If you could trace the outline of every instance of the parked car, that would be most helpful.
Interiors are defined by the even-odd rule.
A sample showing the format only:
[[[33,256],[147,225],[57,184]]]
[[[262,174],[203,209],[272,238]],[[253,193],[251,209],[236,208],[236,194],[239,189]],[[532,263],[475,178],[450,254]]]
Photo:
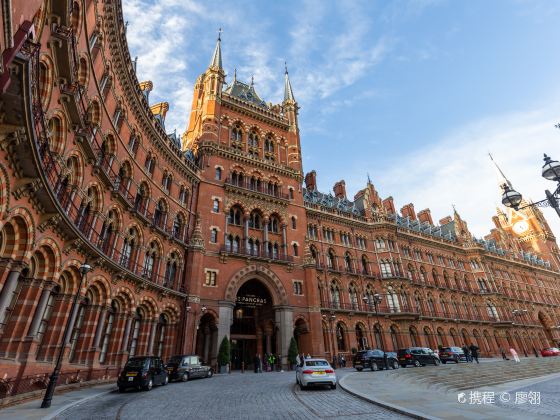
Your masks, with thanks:
[[[302,360],[296,369],[296,382],[302,390],[312,385],[327,385],[331,387],[331,389],[336,389],[337,381],[336,373],[327,360],[316,358]]]
[[[118,377],[117,384],[119,392],[123,392],[130,388],[145,389],[143,390],[150,391],[154,385],[167,385],[169,378],[164,364],[160,357],[147,356],[133,357],[129,359]]]
[[[208,378],[213,376],[213,372],[210,366],[206,366],[197,355],[177,355],[170,358],[167,364],[167,370],[170,380],[180,380],[184,382],[194,378]]]
[[[454,362],[458,364],[461,361],[467,361],[466,356],[463,351],[460,347],[442,347],[439,352],[439,357],[442,363],[445,364],[448,362]]]
[[[409,348],[399,349],[397,353],[399,363],[401,367],[405,367],[410,365],[418,367],[423,366],[430,364],[437,366],[441,363],[439,358],[432,350],[428,348],[416,347],[411,347]]]
[[[554,348],[546,348],[541,350],[541,356],[543,357],[547,357],[560,356],[560,349],[556,348],[552,347]]]
[[[368,368],[374,371],[385,368],[384,351],[379,349],[375,349],[371,350],[363,350],[356,353],[353,358],[353,367],[359,371],[361,371]],[[387,363],[390,368],[395,369],[399,369],[399,363],[395,352],[387,352]]]

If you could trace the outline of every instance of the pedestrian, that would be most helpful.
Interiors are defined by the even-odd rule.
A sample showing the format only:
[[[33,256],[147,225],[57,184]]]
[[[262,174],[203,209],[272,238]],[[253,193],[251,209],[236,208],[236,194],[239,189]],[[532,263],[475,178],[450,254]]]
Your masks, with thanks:
[[[306,359],[311,359],[311,355],[309,353],[306,355]]]
[[[536,358],[540,357],[539,356],[538,352],[536,348],[533,348],[534,353]]]
[[[479,349],[473,342],[469,348],[472,358],[473,359],[475,360],[477,364],[479,364],[478,355]]]
[[[300,366],[301,362],[301,359],[300,354],[297,354],[296,359],[296,366]]]
[[[254,360],[254,373],[262,373],[261,363],[261,359],[259,354],[256,354]]]
[[[333,355],[332,361],[332,365],[333,369],[336,369],[337,367],[337,362],[336,364],[337,359],[335,355]]]
[[[341,357],[342,363],[342,365],[345,369],[346,365],[346,360],[343,354]]]
[[[510,352],[513,358],[516,363],[519,363],[520,361],[518,354],[514,348],[510,348]]]
[[[462,347],[463,353],[464,351],[465,357],[467,362],[472,362],[472,360],[470,356],[470,352],[469,349],[466,344]]]
[[[503,360],[509,360],[509,358],[507,358],[505,351],[503,348],[500,348],[500,350]]]

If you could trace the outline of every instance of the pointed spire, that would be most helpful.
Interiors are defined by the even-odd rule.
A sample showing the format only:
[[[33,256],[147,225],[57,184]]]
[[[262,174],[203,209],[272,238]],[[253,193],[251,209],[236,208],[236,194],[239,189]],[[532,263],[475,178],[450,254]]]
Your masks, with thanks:
[[[489,156],[495,167],[496,173],[498,179],[498,183],[501,190],[503,190],[505,185],[509,186],[508,187],[513,189],[512,183],[509,181],[501,169],[496,162],[495,162],[491,153],[488,153]]]
[[[237,80],[236,77],[237,70],[235,67],[234,70],[233,80],[232,84],[235,84]]]
[[[372,182],[371,181],[369,171],[367,174],[367,178],[368,182],[367,180],[367,185],[372,185]]]
[[[215,49],[210,63],[209,67],[215,67],[221,70],[222,70],[222,64],[221,43],[221,35],[222,29],[220,28],[218,32],[218,37]]]
[[[289,101],[287,100],[295,102],[291,84],[289,78],[287,66],[287,64],[285,61],[285,76],[284,97],[284,102]]]

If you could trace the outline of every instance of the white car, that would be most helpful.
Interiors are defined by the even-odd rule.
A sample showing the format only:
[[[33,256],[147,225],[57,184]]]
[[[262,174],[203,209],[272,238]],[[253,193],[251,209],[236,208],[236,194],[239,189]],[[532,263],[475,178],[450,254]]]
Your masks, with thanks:
[[[308,359],[304,359],[296,369],[296,382],[302,390],[311,385],[327,385],[331,387],[331,389],[336,389],[337,379],[336,374],[334,370],[326,359],[312,358]]]

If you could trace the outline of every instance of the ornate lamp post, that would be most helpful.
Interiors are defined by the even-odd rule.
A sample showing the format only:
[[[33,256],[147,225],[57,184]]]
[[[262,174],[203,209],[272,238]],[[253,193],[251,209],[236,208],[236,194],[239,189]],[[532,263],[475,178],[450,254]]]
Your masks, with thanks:
[[[555,191],[551,193],[549,190],[545,190],[546,198],[537,202],[525,205],[526,206],[519,207],[522,201],[522,195],[506,184],[504,187],[504,191],[502,197],[502,204],[516,210],[520,210],[529,207],[552,207],[560,218],[560,207],[559,203],[560,197],[560,162],[553,160],[545,154],[544,157],[544,164],[542,168],[542,175],[545,179],[558,183]]]
[[[81,272],[80,280],[76,294],[74,295],[70,311],[70,315],[66,323],[61,344],[57,358],[55,367],[51,375],[41,406],[41,408],[49,408],[51,405],[52,399],[57,383],[59,377],[67,340],[68,340],[73,320],[73,315],[79,299],[83,283],[88,272],[92,270],[91,266],[85,262],[79,268],[80,274]]]

